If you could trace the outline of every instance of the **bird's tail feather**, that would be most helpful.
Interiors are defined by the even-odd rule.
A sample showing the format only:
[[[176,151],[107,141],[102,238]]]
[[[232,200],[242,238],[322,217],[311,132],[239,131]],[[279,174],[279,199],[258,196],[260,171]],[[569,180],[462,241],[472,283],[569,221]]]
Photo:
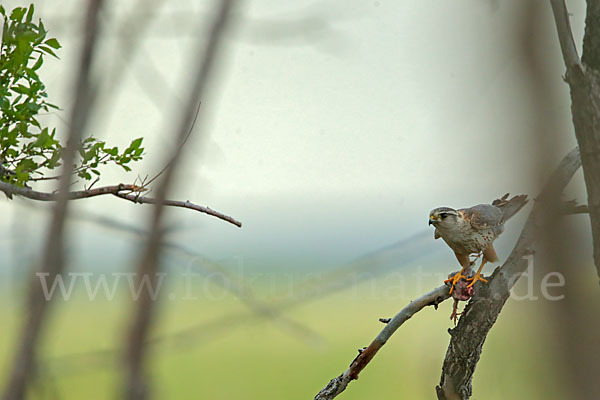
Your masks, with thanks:
[[[522,208],[528,203],[527,195],[518,195],[508,199],[510,193],[506,193],[504,196],[499,199],[494,200],[491,204],[499,208],[503,211],[503,217],[504,221],[506,221],[518,212]]]

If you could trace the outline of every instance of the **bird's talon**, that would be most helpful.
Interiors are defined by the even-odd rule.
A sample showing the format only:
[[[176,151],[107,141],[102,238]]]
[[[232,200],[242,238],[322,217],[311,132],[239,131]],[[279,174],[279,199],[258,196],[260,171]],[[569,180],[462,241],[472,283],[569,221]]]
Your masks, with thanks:
[[[487,280],[483,278],[481,274],[477,273],[471,278],[469,278],[466,280],[472,282],[466,287],[468,288],[472,287],[477,281],[481,281],[485,283],[489,282]]]
[[[448,279],[444,280],[444,284],[448,284],[448,283],[452,284],[450,289],[449,294],[452,294],[457,283],[462,279],[468,280],[468,277],[463,274],[462,271],[460,271],[449,277]]]

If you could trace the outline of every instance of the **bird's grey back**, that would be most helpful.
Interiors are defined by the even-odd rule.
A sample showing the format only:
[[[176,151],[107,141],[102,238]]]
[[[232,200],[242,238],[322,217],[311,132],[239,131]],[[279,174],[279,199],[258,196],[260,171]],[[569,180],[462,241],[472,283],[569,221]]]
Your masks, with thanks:
[[[475,206],[461,210],[470,222],[472,227],[479,230],[493,228],[500,226],[504,223],[504,213],[500,208],[490,204],[480,204]]]

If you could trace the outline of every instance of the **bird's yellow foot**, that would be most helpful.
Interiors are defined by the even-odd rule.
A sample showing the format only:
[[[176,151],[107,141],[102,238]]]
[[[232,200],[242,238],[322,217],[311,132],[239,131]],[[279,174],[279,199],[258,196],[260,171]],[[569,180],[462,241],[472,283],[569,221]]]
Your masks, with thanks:
[[[455,274],[444,281],[445,284],[450,283],[451,283],[451,288],[448,294],[452,294],[456,284],[462,279],[468,280],[468,277],[463,274],[463,270]]]
[[[481,276],[483,275],[481,275],[478,271],[473,277],[466,279],[471,282],[467,287],[468,288],[472,287],[477,281],[481,281],[485,283],[489,282]]]

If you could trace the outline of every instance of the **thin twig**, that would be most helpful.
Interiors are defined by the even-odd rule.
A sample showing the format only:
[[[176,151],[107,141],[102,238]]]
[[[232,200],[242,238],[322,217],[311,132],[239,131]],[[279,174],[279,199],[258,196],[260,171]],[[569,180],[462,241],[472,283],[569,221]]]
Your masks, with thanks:
[[[352,362],[347,370],[342,374],[330,381],[327,386],[323,389],[315,396],[315,400],[331,400],[343,392],[351,381],[358,379],[358,375],[368,364],[379,350],[390,338],[398,328],[415,314],[427,306],[436,306],[450,297],[448,286],[444,285],[433,290],[412,301],[390,320],[368,347],[359,352],[359,354]]]
[[[197,205],[186,200],[186,201],[165,200],[163,203],[165,206],[180,207],[189,209],[201,212],[215,217],[230,223],[239,227],[242,227],[242,223],[238,221],[230,216],[223,214],[208,207]],[[141,196],[134,194],[126,194],[119,192],[113,194],[118,197],[135,203],[144,204],[157,204],[157,199]]]
[[[193,119],[188,131],[186,135],[179,145],[179,150],[176,151],[176,154],[182,150],[180,150],[187,142],[192,133],[200,111],[201,102],[199,102]],[[154,181],[159,177],[173,164],[174,158],[171,158],[165,166],[153,177],[148,181],[144,183],[143,187],[147,187]]]

